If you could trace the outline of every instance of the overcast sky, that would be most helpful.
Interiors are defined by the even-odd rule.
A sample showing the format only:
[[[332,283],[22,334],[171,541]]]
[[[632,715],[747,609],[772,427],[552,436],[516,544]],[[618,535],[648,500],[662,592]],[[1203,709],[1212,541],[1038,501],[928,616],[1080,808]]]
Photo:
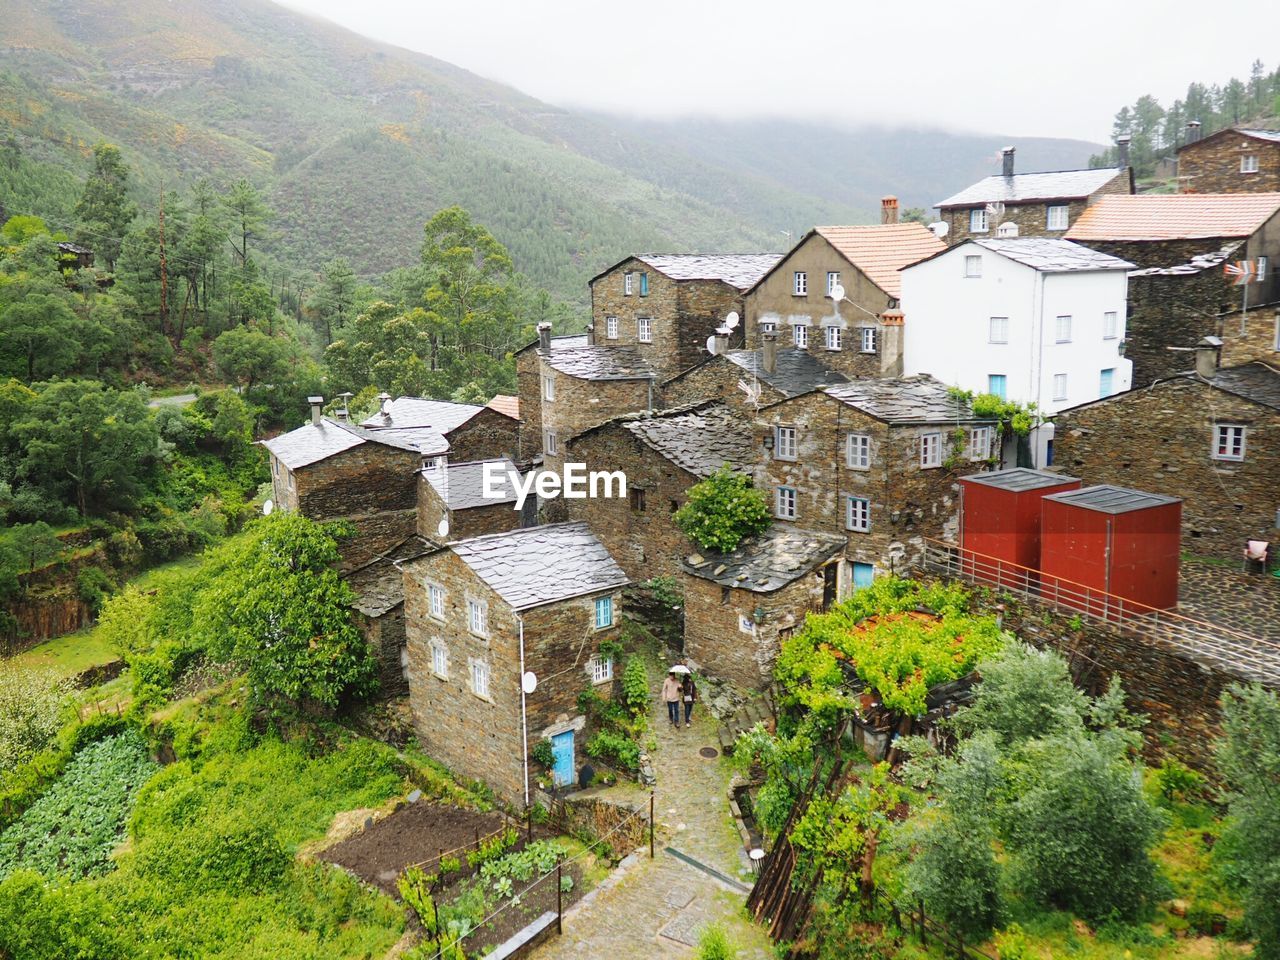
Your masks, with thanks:
[[[1190,0],[1082,0],[985,2],[922,0],[650,0],[638,4],[600,0],[286,0],[290,6],[326,17],[363,34],[441,58],[555,104],[647,115],[791,116],[852,122],[928,125],[991,133],[1108,139],[1114,111],[1148,92],[1166,104],[1183,93],[1189,80],[1223,83],[1233,75],[1245,77],[1254,58],[1274,67],[1257,17],[1269,4],[1257,5],[1243,20]]]

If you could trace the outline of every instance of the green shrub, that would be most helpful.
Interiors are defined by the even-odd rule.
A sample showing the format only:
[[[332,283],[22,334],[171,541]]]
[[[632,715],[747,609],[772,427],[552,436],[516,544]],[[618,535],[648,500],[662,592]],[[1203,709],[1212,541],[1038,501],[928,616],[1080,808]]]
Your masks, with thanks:
[[[1166,804],[1189,799],[1197,795],[1203,788],[1205,782],[1204,777],[1176,759],[1171,758],[1163,761],[1155,773],[1155,781],[1160,796]]]
[[[535,743],[531,750],[531,758],[537,763],[545,768],[550,769],[554,764],[554,753],[552,744],[549,739],[542,738]]]
[[[743,538],[762,531],[768,527],[772,519],[768,504],[763,494],[755,489],[750,478],[726,465],[690,488],[687,501],[674,515],[675,522],[686,535],[704,550],[733,551]]]
[[[0,671],[0,771],[6,771],[26,762],[49,746],[54,739],[61,725],[62,705],[70,689],[69,684],[51,669],[4,664]]]
[[[95,617],[100,611],[103,603],[116,587],[110,578],[100,567],[85,567],[77,574],[77,592],[79,597],[89,608]]]
[[[453,873],[459,872],[462,866],[460,858],[453,856],[445,856],[440,859],[438,869],[441,876]]]
[[[609,762],[624,770],[633,772],[639,769],[640,746],[628,736],[608,730],[601,730],[588,740],[585,750],[589,756]]]
[[[704,928],[699,938],[697,953],[697,960],[733,960],[737,955],[737,950],[731,945],[723,928],[717,924],[711,924]]]
[[[468,855],[468,863],[473,869],[478,869],[490,861],[495,860],[518,841],[519,835],[514,827],[508,827],[503,831],[481,842],[479,848]]]
[[[650,703],[649,679],[646,666],[642,657],[634,655],[628,659],[622,675],[622,694],[626,706],[635,717],[647,715]]]
[[[412,908],[428,937],[434,937],[436,933],[436,911],[435,902],[430,891],[433,878],[428,876],[420,867],[413,866],[408,868],[397,880],[397,887],[405,903]]]
[[[115,911],[95,890],[84,885],[49,885],[35,871],[23,870],[14,873],[0,883],[0,954],[18,960],[65,960],[71,956],[82,960],[122,960],[137,956],[129,932],[118,921]]]

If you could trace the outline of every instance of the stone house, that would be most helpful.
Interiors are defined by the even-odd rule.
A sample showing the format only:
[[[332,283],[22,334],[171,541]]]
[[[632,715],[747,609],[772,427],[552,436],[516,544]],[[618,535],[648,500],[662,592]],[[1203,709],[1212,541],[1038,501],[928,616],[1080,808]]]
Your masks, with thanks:
[[[448,454],[448,441],[430,426],[407,431],[375,431],[338,419],[320,416],[324,398],[311,396],[311,422],[261,443],[269,453],[274,503],[279,510],[296,511],[316,521],[343,519],[353,525],[357,535],[342,544],[344,566],[357,567],[399,544],[416,532],[417,476],[425,461]]]
[[[541,362],[542,353],[586,346],[590,343],[586,334],[551,336],[549,324],[545,330],[539,325],[539,338],[514,353],[518,390],[517,405],[520,416],[519,448],[514,459],[524,464],[542,455],[543,438],[541,397],[542,393]]]
[[[1191,193],[1253,193],[1280,192],[1280,131],[1232,127],[1184,144],[1177,149],[1177,164],[1179,191]]]
[[[403,696],[409,692],[409,670],[404,618],[404,577],[396,563],[419,555],[435,545],[415,535],[365,564],[344,574],[344,578],[355,593],[354,617],[377,665],[380,692],[383,697]]]
[[[522,529],[453,543],[402,563],[411,706],[415,727],[424,751],[449,766],[457,775],[484,780],[504,802],[529,805],[533,776],[528,751],[541,739],[550,739],[557,757],[557,778],[563,783],[577,778],[590,728],[576,701],[584,689],[612,684],[616,665],[600,645],[619,640],[621,591],[630,581],[585,523],[575,522]],[[536,686],[521,682],[528,672],[534,675]]]
[[[885,313],[898,307],[901,294],[900,269],[945,249],[944,243],[919,223],[884,222],[878,225],[818,227],[806,234],[795,247],[746,294],[746,347],[760,350],[765,334],[776,333],[781,344],[810,352],[826,366],[849,376],[895,376],[901,373],[900,327],[883,323]],[[836,303],[831,291],[842,288],[844,297]],[[896,199],[892,213],[885,216],[896,220]]]
[[[848,382],[848,377],[824,364],[820,358],[804,348],[778,349],[776,334],[765,333],[757,350],[731,350],[711,356],[661,385],[664,404],[671,407],[695,403],[708,399],[717,399],[735,408],[755,410],[761,406],[823,387]]]
[[[418,534],[432,541],[462,540],[532,525],[536,517],[536,497],[530,496],[523,511],[516,510],[517,494],[511,478],[521,476],[514,463],[508,458],[503,457],[483,461],[439,463],[420,472],[418,486]],[[484,473],[488,464],[502,477],[494,486],[500,495],[491,499],[484,495]]]
[[[1044,415],[1129,389],[1133,366],[1120,347],[1125,335],[1127,272],[1133,264],[1058,237],[968,239],[902,271],[905,373],[926,373],[962,389],[1031,404]],[[1052,425],[1038,427],[1028,439],[1031,467],[1051,463]]]
[[[780,260],[780,254],[641,254],[625,258],[589,280],[592,304],[591,342],[601,346],[630,346],[648,361],[660,377],[670,377],[707,355],[706,343],[724,323],[729,312],[743,313],[743,294]],[[731,335],[731,345],[741,346],[741,334],[736,331]]]
[[[407,396],[394,399],[383,393],[381,411],[362,421],[362,426],[381,435],[410,434],[425,427],[434,429],[448,441],[450,458],[459,461],[472,461],[494,456],[516,457],[518,450],[519,418],[492,407]]]
[[[1001,174],[987,177],[936,204],[941,221],[946,224],[946,240],[953,245],[970,239],[994,236],[1061,237],[1099,197],[1115,194],[1132,194],[1134,190],[1132,172],[1128,165],[1127,146],[1126,141],[1120,145],[1120,167],[1110,168],[1028,173],[1014,173],[1014,147],[1004,148]],[[999,223],[991,223],[988,207],[993,204],[1005,205]]]
[[[845,538],[844,562],[839,572],[841,597],[853,586],[866,584],[878,573],[901,573],[916,564],[926,538],[952,540],[958,528],[959,476],[990,468],[998,424],[975,416],[968,402],[950,395],[946,386],[930,376],[888,379],[871,378],[814,391],[762,408],[755,418],[753,434],[765,454],[756,469],[756,485],[768,494],[778,524]]]
[[[1218,336],[1223,342],[1220,352],[1221,366],[1233,366],[1257,360],[1280,366],[1280,306],[1274,305],[1270,307],[1238,311],[1223,315],[1220,319]]]
[[[1274,268],[1280,253],[1280,193],[1254,194],[1196,194],[1105,196],[1089,208],[1067,233],[1067,239],[1129,261],[1138,267],[1129,274],[1129,317],[1126,326],[1125,355],[1134,361],[1133,385],[1139,387],[1184,370],[1188,362],[1182,352],[1193,348],[1204,336],[1221,336],[1223,317],[1246,305],[1251,308],[1275,303],[1280,297],[1280,285]],[[1248,260],[1258,268],[1253,280],[1241,287],[1223,271],[1226,264]]]
[[[639,581],[674,572],[691,546],[676,524],[672,515],[686,502],[689,488],[726,464],[750,475],[754,450],[740,413],[717,401],[706,401],[691,407],[629,415],[607,421],[576,436],[568,445],[570,459],[586,464],[588,470],[621,470],[627,475],[627,498],[594,498],[570,501],[569,510],[574,519],[584,519],[630,578]]]
[[[1143,388],[1057,414],[1057,454],[1059,466],[1096,482],[1132,487],[1183,499],[1183,545],[1186,550],[1238,563],[1247,540],[1277,541],[1280,497],[1280,372],[1260,362],[1217,368],[1216,345],[1209,340],[1196,351],[1196,370],[1165,378]]]
[[[768,687],[781,643],[804,619],[806,612],[821,612],[838,599],[839,559],[845,538],[776,524],[760,534],[742,541],[735,550],[725,553],[711,552],[690,554],[680,565],[680,580],[684,596],[684,654],[700,669],[745,691]]]

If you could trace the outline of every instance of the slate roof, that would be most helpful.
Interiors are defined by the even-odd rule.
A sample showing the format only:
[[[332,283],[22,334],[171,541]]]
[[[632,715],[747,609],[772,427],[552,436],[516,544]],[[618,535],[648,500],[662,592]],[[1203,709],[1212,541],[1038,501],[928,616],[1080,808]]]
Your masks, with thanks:
[[[1152,267],[1131,271],[1129,277],[1138,277],[1164,275],[1168,276],[1196,274],[1219,266],[1229,259],[1247,241],[1238,240],[1227,244],[1218,250],[1194,256],[1184,263],[1166,267]]]
[[[555,370],[580,379],[597,381],[602,380],[651,379],[656,375],[647,360],[633,347],[589,345],[563,349],[554,348],[544,355],[546,362]]]
[[[1110,514],[1119,514],[1152,507],[1182,502],[1180,498],[1172,497],[1110,485],[1096,485],[1077,490],[1048,495],[1044,499],[1068,504]]]
[[[1233,131],[1254,138],[1280,143],[1280,130],[1245,129],[1241,128]]]
[[[763,370],[760,351],[743,350],[729,351],[724,354],[727,359],[747,372],[789,397],[794,396],[827,386],[849,382],[848,378],[841,373],[825,366],[810,351],[797,349],[777,349],[775,369],[771,374]]]
[[[363,421],[361,425],[369,428],[384,429],[432,427],[441,434],[446,434],[467,422],[484,408],[478,405],[416,397],[405,396],[389,401],[386,408],[389,417],[377,412]]]
[[[396,561],[420,555],[430,547],[429,541],[414,535],[363,566],[349,572],[344,578],[356,594],[355,608],[361,613],[373,618],[382,616],[403,602],[404,596],[402,572]]]
[[[1149,241],[1183,239],[1249,237],[1280,210],[1280,193],[1254,193],[1250,194],[1169,194],[1109,195],[1101,197],[1087,208],[1065,235],[1068,240],[1095,241]]]
[[[717,280],[722,281],[740,290],[745,290],[753,286],[782,259],[782,254],[771,253],[767,254],[639,254],[634,257],[673,280]]]
[[[584,521],[579,521],[526,528],[459,541],[450,547],[478,576],[515,610],[520,611],[571,598],[624,586],[630,581]]]
[[[986,238],[969,241],[983,248],[1045,273],[1124,270],[1132,270],[1135,265],[1127,261],[1060,238],[1027,237],[1023,238]]]
[[[1280,131],[1251,128],[1241,128],[1231,127],[1205,136],[1197,140],[1182,144],[1177,149],[1178,154],[1186,149],[1229,134],[1235,134],[1280,144]]]
[[[1023,203],[1086,198],[1117,177],[1126,173],[1125,168],[1097,168],[1093,169],[1014,174],[1011,178],[1000,175],[989,176],[936,204],[941,209],[956,207],[972,207],[998,201],[1008,203]]]
[[[951,398],[946,385],[927,374],[918,374],[909,377],[891,378],[864,378],[842,385],[828,388],[823,392],[844,403],[887,423],[931,423],[985,420],[975,416],[969,403]]]
[[[520,418],[519,407],[519,399],[517,396],[497,394],[487,404],[488,407],[517,420]]]
[[[721,403],[703,405],[693,410],[668,411],[621,420],[621,426],[642,442],[681,468],[698,477],[708,477],[726,463],[743,470],[753,463],[751,437],[742,427],[742,417]]]
[[[552,351],[581,347],[589,345],[589,338],[586,333],[580,334],[569,334],[553,336],[550,338]],[[515,352],[518,354],[538,346],[539,341],[536,339]]]
[[[946,244],[921,223],[907,223],[852,226],[819,226],[814,231],[822,236],[843,256],[855,266],[889,297],[899,300],[901,296],[900,269],[946,249]]]
[[[450,510],[461,510],[504,503],[513,503],[516,498],[516,492],[511,480],[512,473],[519,476],[519,472],[510,459],[504,457],[490,460],[455,463],[449,463],[446,467],[422,470],[423,475]],[[491,499],[484,496],[484,470],[487,463],[500,463],[504,467],[500,474],[503,480],[495,486],[503,492],[501,497]]]
[[[1077,481],[1077,478],[1035,469],[1020,467],[976,474],[959,478],[961,482],[976,483],[1012,492],[1024,492]]]
[[[682,560],[682,569],[689,574],[726,586],[757,592],[773,592],[814,570],[844,547],[844,538],[828,534],[796,529],[788,525],[776,523],[760,534],[743,540],[735,550],[725,553],[708,551],[704,554],[693,554]]]
[[[325,417],[316,425],[309,423],[261,443],[292,471],[316,463],[366,442],[375,442],[387,446],[426,455],[437,455],[448,451],[448,442],[433,431],[421,431],[414,433],[395,431],[378,432]]]
[[[1212,385],[1226,392],[1280,411],[1280,372],[1262,362],[1252,362],[1236,366],[1218,369],[1213,377],[1208,380]]]

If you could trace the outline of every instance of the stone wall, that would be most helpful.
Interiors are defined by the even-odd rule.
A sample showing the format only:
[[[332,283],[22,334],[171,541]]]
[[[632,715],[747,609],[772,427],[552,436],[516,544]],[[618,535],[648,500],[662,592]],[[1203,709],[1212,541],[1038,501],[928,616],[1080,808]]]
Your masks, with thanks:
[[[520,455],[519,436],[521,422],[488,407],[485,407],[459,427],[448,433],[447,438],[450,444],[449,461],[459,463],[490,459],[505,456],[515,459]]]
[[[648,803],[638,800],[636,806],[627,806],[593,795],[585,794],[568,796],[551,804],[549,808],[549,823],[557,833],[575,836],[585,834],[597,840],[603,839],[618,859],[648,844],[650,827]]]
[[[354,614],[356,623],[369,646],[373,657],[377,665],[380,695],[384,697],[402,696],[409,693],[409,684],[401,658],[406,646],[404,607],[402,603],[379,617],[371,617],[358,612]]]
[[[605,421],[624,414],[646,410],[657,404],[657,384],[647,379],[611,380],[588,380],[570,376],[556,370],[543,360],[541,366],[542,373],[554,379],[554,400],[542,403],[542,421],[544,431],[553,430],[557,433],[557,455],[544,454],[544,467],[558,472],[563,468],[568,441],[580,433]]]
[[[446,507],[443,500],[423,474],[419,476],[418,491],[417,531],[420,536],[433,541],[470,539],[474,537],[517,529],[521,526],[521,514],[514,509],[513,501],[450,511]],[[448,532],[443,536],[439,533],[441,520],[448,520]]]
[[[1178,179],[1180,192],[1207,193],[1255,193],[1280,191],[1280,143],[1268,142],[1237,134],[1230,130],[1181,147],[1178,153]],[[1247,155],[1257,156],[1258,172],[1244,174],[1241,170],[1241,158]]]
[[[1196,378],[1179,378],[1058,414],[1055,430],[1055,465],[1089,484],[1108,483],[1184,498],[1182,524],[1184,549],[1237,562],[1247,539],[1275,540],[1274,520],[1280,497],[1275,478],[1280,475],[1280,412],[1214,389]],[[1240,462],[1216,460],[1210,456],[1216,422],[1246,425],[1245,460]]]
[[[1066,230],[1047,230],[1047,203],[1040,201],[1032,203],[1007,205],[1001,222],[1012,222],[1018,224],[1020,237],[1062,237]],[[940,218],[950,226],[945,241],[951,246],[966,240],[996,236],[997,223],[990,223],[988,231],[976,233],[970,231],[970,208],[951,208],[940,211]],[[1118,171],[1117,175],[1087,198],[1068,200],[1068,228],[1073,225],[1086,208],[1099,197],[1110,194],[1132,194],[1129,171]]]
[[[516,367],[517,389],[521,419],[519,423],[517,461],[526,462],[540,455],[542,451],[541,359],[535,346],[529,346],[515,355]]]
[[[1237,311],[1224,316],[1219,320],[1218,335],[1224,342],[1220,352],[1221,366],[1232,366],[1258,360],[1280,367],[1280,309],[1274,307],[1251,309],[1244,313]]]

